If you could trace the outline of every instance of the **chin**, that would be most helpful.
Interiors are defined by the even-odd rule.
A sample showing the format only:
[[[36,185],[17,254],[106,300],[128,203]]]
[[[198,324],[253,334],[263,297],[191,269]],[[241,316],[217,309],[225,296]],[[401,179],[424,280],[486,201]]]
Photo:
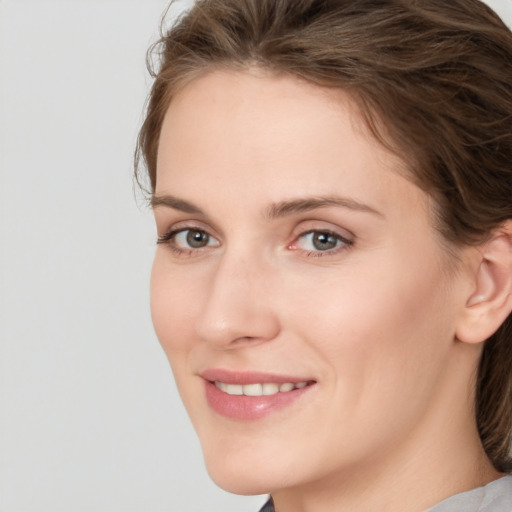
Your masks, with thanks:
[[[230,469],[230,468],[221,467],[217,464],[210,464],[206,463],[207,472],[214,483],[224,490],[237,495],[253,495],[268,494],[274,486],[269,480],[268,474],[256,474],[254,469],[248,468],[241,470],[237,468]]]
[[[281,489],[296,485],[299,475],[279,464],[279,458],[275,453],[271,456],[266,455],[256,448],[253,448],[250,454],[236,453],[230,451],[213,455],[204,452],[206,468],[210,477],[216,485],[229,492],[240,495],[257,495],[270,493],[276,489]]]

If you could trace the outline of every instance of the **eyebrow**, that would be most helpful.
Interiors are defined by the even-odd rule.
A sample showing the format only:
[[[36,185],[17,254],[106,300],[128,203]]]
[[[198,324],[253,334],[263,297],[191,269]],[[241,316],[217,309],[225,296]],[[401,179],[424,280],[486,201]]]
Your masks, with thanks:
[[[267,210],[266,215],[269,219],[273,219],[299,213],[307,212],[313,210],[332,206],[341,207],[352,210],[374,214],[380,217],[384,217],[382,213],[366,204],[360,202],[350,198],[335,196],[314,196],[314,197],[294,199],[295,200],[284,201],[273,204]]]
[[[350,198],[335,196],[313,196],[315,197],[302,198],[287,200],[271,204],[265,211],[265,217],[271,220],[299,213],[311,211],[316,209],[334,206],[362,212],[374,214],[380,217],[385,217],[382,213],[370,206]],[[186,213],[205,216],[207,215],[197,206],[190,202],[171,195],[160,195],[151,197],[151,205],[153,209],[162,206],[174,209]]]
[[[192,214],[205,215],[203,211],[194,204],[182,199],[176,197],[171,195],[165,195],[157,196],[153,195],[151,198],[151,207],[154,209],[162,206],[167,207],[187,213]]]

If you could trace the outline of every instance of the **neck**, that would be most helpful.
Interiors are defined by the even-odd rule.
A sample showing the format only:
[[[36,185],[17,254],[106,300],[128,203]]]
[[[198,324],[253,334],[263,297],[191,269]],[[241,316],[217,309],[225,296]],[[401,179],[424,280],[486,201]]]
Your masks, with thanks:
[[[501,476],[493,467],[480,445],[479,438],[474,443],[472,451],[468,449],[468,444],[458,443],[458,447],[452,446],[449,453],[432,445],[416,452],[413,457],[404,453],[384,460],[374,459],[365,467],[353,468],[349,471],[342,471],[328,479],[311,483],[299,489],[287,489],[273,494],[276,512],[338,512],[346,510],[353,512],[422,512],[452,495],[484,485]]]

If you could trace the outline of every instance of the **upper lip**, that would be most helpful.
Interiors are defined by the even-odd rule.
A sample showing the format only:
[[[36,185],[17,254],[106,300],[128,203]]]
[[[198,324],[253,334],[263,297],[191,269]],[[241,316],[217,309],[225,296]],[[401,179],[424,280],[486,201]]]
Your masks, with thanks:
[[[301,377],[279,374],[254,371],[235,371],[224,369],[215,369],[207,369],[201,372],[200,376],[204,379],[211,382],[217,381],[232,384],[239,384],[243,385],[247,384],[268,383],[275,383],[279,384],[286,383],[291,383],[295,384],[303,382],[310,382],[315,380],[308,377]]]

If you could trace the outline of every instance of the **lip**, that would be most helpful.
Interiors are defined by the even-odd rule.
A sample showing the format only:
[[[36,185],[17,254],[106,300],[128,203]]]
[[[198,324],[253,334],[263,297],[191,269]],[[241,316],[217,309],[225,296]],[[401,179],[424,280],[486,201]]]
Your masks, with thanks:
[[[199,374],[202,378],[211,382],[218,381],[233,384],[241,384],[239,385],[262,383],[272,383],[281,384],[290,382],[294,384],[307,381],[314,381],[314,379],[307,377],[301,377],[270,373],[249,371],[239,372],[223,369],[207,369]]]
[[[207,369],[199,375],[204,379],[206,399],[209,406],[220,415],[232,419],[249,421],[260,419],[276,411],[290,406],[311,390],[316,382],[314,379],[278,374],[259,372],[237,372],[221,369]],[[222,391],[215,385],[215,381],[219,381],[232,384],[277,383],[275,384],[309,382],[308,386],[286,392],[280,392],[273,395],[259,396],[230,395]]]

